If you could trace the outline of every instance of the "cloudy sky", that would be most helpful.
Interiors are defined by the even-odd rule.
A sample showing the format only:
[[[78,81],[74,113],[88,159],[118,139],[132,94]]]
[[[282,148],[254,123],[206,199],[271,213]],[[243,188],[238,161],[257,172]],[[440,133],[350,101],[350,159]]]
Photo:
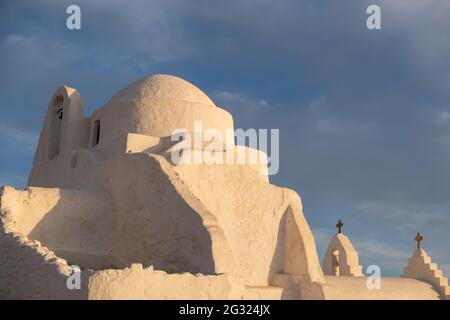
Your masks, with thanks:
[[[306,216],[315,235],[321,260],[338,218],[343,218],[345,231],[359,252],[364,271],[369,264],[381,265],[383,275],[398,276],[415,246],[413,239],[418,230],[425,235],[424,247],[436,262],[450,275],[450,18],[450,1],[435,0],[337,1],[330,0],[186,1],[0,1],[0,185],[25,186],[39,132],[50,97],[56,88],[63,84],[77,88],[83,98],[87,115],[102,105],[119,89],[137,79],[155,73],[167,73],[180,76],[202,88],[215,102],[232,113],[238,128],[280,128],[280,172],[270,178],[273,183],[294,189],[301,195]],[[382,30],[369,31],[366,27],[366,9],[370,3],[380,5],[382,14]],[[71,31],[66,28],[66,7],[77,3],[81,8],[81,30]]]

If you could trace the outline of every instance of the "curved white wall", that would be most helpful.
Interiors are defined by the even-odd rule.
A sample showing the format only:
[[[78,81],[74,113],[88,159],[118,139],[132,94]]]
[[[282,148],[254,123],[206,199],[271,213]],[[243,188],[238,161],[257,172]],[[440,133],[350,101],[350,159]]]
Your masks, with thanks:
[[[148,98],[143,100],[133,100],[114,102],[108,104],[93,114],[92,118],[92,125],[95,121],[100,120],[101,126],[100,143],[101,145],[112,141],[121,135],[128,133],[136,133],[150,136],[159,137],[170,136],[176,129],[186,129],[189,131],[194,131],[194,121],[202,121],[203,125],[203,130],[212,128],[217,129],[225,133],[226,129],[233,129],[233,118],[228,112],[220,108],[193,102],[167,99],[156,99]],[[93,141],[93,133],[91,129],[91,136],[90,141]]]

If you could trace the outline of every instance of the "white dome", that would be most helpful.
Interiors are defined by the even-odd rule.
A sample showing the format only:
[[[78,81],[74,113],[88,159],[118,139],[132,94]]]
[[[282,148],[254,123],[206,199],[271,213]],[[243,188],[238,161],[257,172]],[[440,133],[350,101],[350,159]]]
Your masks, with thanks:
[[[207,95],[194,85],[178,77],[164,74],[159,74],[138,80],[123,89],[113,96],[109,102],[118,103],[116,102],[135,100],[158,99],[165,99],[185,101],[199,103],[205,105],[216,106]]]

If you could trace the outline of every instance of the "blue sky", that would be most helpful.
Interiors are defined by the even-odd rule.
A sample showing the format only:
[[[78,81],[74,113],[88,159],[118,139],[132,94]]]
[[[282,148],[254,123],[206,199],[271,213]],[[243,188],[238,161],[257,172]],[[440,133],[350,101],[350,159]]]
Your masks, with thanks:
[[[342,1],[323,0],[269,1],[46,1],[0,1],[0,151],[0,185],[25,186],[39,132],[50,97],[57,87],[65,83],[81,92],[88,116],[117,91],[134,80],[155,73],[167,73],[180,76],[200,87],[218,104],[233,113],[236,126],[243,128],[280,128],[280,172],[270,179],[273,183],[294,189],[301,195],[306,216],[315,235],[321,259],[339,217],[345,221],[344,231],[352,240],[359,253],[364,269],[370,264],[380,264],[383,275],[398,275],[415,247],[414,236],[419,229],[425,236],[424,247],[436,262],[450,275],[449,231],[450,227],[450,38],[450,2],[438,0]],[[366,28],[366,9],[369,4],[379,4],[382,14],[382,30],[370,31]],[[66,9],[71,3],[81,6],[82,30],[71,31],[66,28]]]

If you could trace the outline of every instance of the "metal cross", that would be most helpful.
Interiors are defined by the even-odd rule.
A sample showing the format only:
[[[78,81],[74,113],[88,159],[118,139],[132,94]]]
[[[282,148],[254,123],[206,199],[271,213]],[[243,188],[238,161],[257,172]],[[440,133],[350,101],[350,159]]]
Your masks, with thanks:
[[[344,224],[343,223],[341,219],[339,219],[338,224],[337,222],[336,226],[338,229],[338,233],[342,233],[342,228]]]
[[[417,249],[421,249],[423,239],[425,238],[423,236],[419,231],[414,239],[415,240],[417,241]]]

